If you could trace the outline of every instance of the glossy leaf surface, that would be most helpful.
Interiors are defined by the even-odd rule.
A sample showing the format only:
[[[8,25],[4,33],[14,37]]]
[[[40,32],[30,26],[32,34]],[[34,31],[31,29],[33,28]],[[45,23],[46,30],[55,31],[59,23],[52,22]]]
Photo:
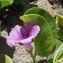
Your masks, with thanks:
[[[62,41],[63,41],[63,29],[59,29],[61,30],[58,30],[57,34],[59,39]]]
[[[13,63],[10,57],[6,55],[0,53],[0,63]]]
[[[13,2],[13,0],[0,0],[0,9],[4,7],[12,4]]]
[[[63,25],[63,16],[59,15],[57,15],[56,18],[56,22],[57,26],[62,27]]]
[[[49,60],[45,62],[48,63],[53,63],[54,56],[56,55],[57,51],[61,45],[63,43],[61,41],[57,40],[54,47],[53,48],[51,55],[48,56],[48,58]],[[61,59],[63,56],[63,50],[60,50],[57,56],[56,57],[56,62],[58,62],[60,58]]]

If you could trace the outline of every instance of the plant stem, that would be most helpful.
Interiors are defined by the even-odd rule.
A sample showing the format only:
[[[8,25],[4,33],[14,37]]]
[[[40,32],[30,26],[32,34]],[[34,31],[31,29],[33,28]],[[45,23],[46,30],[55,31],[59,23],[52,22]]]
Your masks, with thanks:
[[[33,60],[33,63],[37,63],[36,60],[36,56],[35,52],[33,56],[33,53],[31,52],[30,54]]]
[[[37,63],[36,60],[36,53],[34,53],[34,55],[35,63]]]
[[[54,63],[56,62],[56,58],[59,52],[63,45],[63,43],[62,43],[56,53],[54,57],[53,62]]]

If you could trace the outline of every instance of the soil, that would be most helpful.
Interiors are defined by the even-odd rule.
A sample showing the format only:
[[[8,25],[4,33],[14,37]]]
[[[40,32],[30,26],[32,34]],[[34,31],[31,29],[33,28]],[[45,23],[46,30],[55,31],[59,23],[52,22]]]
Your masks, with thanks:
[[[33,7],[38,7],[43,8],[48,11],[48,8],[46,2],[47,4],[47,0],[34,0],[36,1],[32,0],[33,1],[29,0],[29,2],[28,2],[25,0],[23,0],[22,4],[21,5],[17,5],[13,4],[11,6],[3,8],[4,9],[0,9],[0,43],[1,41],[0,46],[0,53],[6,54],[10,56],[13,60],[14,63],[32,63],[32,60],[30,56],[26,51],[23,45],[22,44],[18,44],[14,46],[16,47],[10,48],[6,43],[6,39],[11,29],[12,28],[16,25],[18,24],[19,25],[23,25],[23,22],[18,18],[22,15],[23,15],[26,10]],[[49,0],[49,2],[55,6],[55,9],[51,9],[51,15],[54,15],[54,17],[57,16],[53,14],[60,14],[63,15],[63,1],[61,0]],[[40,57],[38,55],[36,59],[38,63],[44,63],[44,62],[46,58],[44,57]],[[32,44],[33,48],[34,46],[33,45],[33,41]],[[53,10],[53,13],[52,12]]]

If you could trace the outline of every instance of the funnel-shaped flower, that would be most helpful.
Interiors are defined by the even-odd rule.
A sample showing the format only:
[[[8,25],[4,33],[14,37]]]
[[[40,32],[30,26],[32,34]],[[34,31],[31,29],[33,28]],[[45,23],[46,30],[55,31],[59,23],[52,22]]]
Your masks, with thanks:
[[[31,49],[31,43],[29,43],[33,40],[32,39],[36,37],[40,30],[40,27],[39,26],[34,24],[35,23],[24,23],[24,26],[21,26],[17,25],[13,28],[12,29],[8,37],[7,38],[7,44],[11,47],[15,46],[15,44],[22,43],[25,47],[28,51],[29,50]]]

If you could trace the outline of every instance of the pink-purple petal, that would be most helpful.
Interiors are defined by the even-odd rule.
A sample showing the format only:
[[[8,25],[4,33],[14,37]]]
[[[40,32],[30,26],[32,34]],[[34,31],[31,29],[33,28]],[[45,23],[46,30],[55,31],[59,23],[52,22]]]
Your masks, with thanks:
[[[25,39],[21,40],[20,42],[24,44],[27,43],[31,42],[33,38],[35,38],[39,32],[40,30],[40,28],[37,24],[36,26],[32,26],[34,27],[30,30],[29,36]]]
[[[27,50],[31,50],[32,46],[31,47],[31,43],[25,43],[24,46]]]
[[[16,40],[8,40],[7,38],[7,44],[11,47],[15,46],[16,42]]]
[[[36,25],[32,22],[27,22],[29,23],[24,23],[24,27],[26,31],[26,37],[28,37],[30,32],[33,27],[34,26]]]
[[[7,44],[11,47],[15,46],[15,44],[22,43],[23,43],[23,44],[28,51],[31,47],[31,43],[29,43],[33,41],[31,40],[36,37],[40,30],[40,27],[39,26],[34,24],[35,23],[30,22],[32,23],[24,23],[24,26],[21,26],[17,25],[13,28],[12,29],[8,37],[7,38]]]
[[[6,40],[7,40],[7,44],[11,47],[15,46],[15,44],[20,43],[18,42],[24,38],[21,36],[21,34],[20,30],[21,26],[17,25],[13,28],[12,28],[10,33]]]
[[[27,38],[27,30],[25,29],[26,28],[22,26],[20,30],[22,35],[23,39]]]
[[[36,26],[34,26],[30,32],[29,37],[33,39],[34,38],[36,37],[40,30],[40,28],[37,24]]]
[[[34,26],[36,25],[32,22],[27,22],[29,23],[24,23],[24,26],[26,30],[30,31],[33,27]]]

